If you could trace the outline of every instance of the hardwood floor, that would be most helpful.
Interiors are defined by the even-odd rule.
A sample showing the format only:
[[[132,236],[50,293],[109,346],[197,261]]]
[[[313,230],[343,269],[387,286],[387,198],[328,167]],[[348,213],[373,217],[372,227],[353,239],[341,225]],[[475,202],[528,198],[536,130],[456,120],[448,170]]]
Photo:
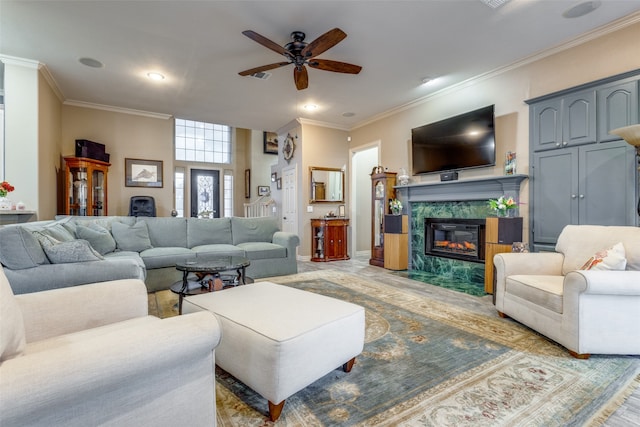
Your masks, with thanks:
[[[323,262],[314,262],[298,261],[298,272],[332,270],[347,272],[385,282],[390,285],[445,301],[453,301],[457,304],[462,304],[465,308],[493,316],[497,316],[491,296],[477,297],[462,294],[402,277],[389,270],[379,267],[368,265],[368,258],[362,257],[358,257],[345,261]],[[633,393],[606,421],[603,425],[607,427],[623,427],[640,426],[640,386]]]

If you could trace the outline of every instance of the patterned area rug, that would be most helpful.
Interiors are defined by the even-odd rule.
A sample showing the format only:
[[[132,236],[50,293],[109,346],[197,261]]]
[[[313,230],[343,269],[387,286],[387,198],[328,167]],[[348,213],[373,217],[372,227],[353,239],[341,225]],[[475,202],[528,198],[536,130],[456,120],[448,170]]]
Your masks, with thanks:
[[[270,281],[345,300],[364,306],[366,310],[366,345],[350,374],[337,369],[287,400],[278,426],[398,426],[599,426],[640,383],[640,357],[593,356],[587,361],[571,358],[565,349],[513,321],[487,316],[347,273],[320,271],[275,278]],[[267,401],[234,378],[218,368],[217,375],[218,426],[273,426],[267,417]],[[175,315],[175,296],[167,290],[150,299],[150,310],[164,317]]]

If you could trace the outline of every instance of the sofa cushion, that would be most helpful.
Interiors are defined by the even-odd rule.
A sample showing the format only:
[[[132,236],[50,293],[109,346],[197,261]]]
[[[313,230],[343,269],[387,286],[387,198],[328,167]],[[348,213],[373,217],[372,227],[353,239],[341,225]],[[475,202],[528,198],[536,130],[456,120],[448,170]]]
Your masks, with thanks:
[[[59,241],[70,241],[76,238],[61,222],[57,221],[49,225],[44,226],[43,228],[39,230],[42,233],[50,236],[54,238]]]
[[[26,344],[25,329],[22,312],[5,275],[1,267],[0,268],[0,362],[19,356],[24,350]]]
[[[282,246],[265,242],[250,242],[246,243],[243,243],[236,245],[245,251],[246,256],[249,260],[268,259],[286,258],[287,254],[287,250]]]
[[[31,268],[48,263],[44,252],[40,244],[36,238],[31,232],[24,228],[19,226],[7,227],[0,228],[0,263],[10,269],[14,270]]]
[[[640,227],[618,226],[574,225],[566,225],[560,235],[556,245],[556,251],[565,255],[562,272],[563,276],[572,271],[579,270],[592,255],[621,241],[624,247],[627,261],[626,270],[635,270],[640,271]]]
[[[506,278],[506,287],[505,294],[516,296],[533,304],[540,306],[557,313],[562,314],[563,310],[563,288],[564,276],[536,275],[513,275]]]
[[[112,223],[112,233],[119,250],[140,252],[153,247],[150,239],[146,222],[138,222],[133,225],[128,225],[116,222]]]
[[[253,218],[231,217],[232,227],[233,244],[237,245],[241,243],[252,242],[272,242],[273,234],[279,230],[278,224],[276,218],[268,217]]]
[[[187,223],[186,218],[158,217],[144,217],[144,219],[138,217],[137,222],[145,222],[148,228],[151,244],[154,248],[161,247],[180,247],[187,248]]]
[[[78,225],[88,226],[91,224],[98,225],[110,231],[112,228],[112,224],[116,222],[131,225],[135,224],[137,218],[126,216],[72,216],[74,217],[62,218],[57,221],[62,223],[69,229]],[[66,220],[67,222],[62,222]]]
[[[45,245],[43,248],[49,260],[52,264],[56,264],[103,260],[105,258],[92,248],[88,241],[80,239],[70,241],[60,242],[56,244]]]
[[[189,218],[187,221],[187,239],[188,247],[192,248],[197,246],[213,244],[232,244],[232,237],[231,222],[230,218],[198,219],[200,218]]]
[[[228,244],[213,244],[207,245],[197,246],[191,249],[195,253],[198,258],[203,258],[215,256],[238,256],[245,257],[245,251],[237,246],[232,245]]]
[[[626,266],[625,249],[621,242],[605,250],[599,251],[594,254],[581,268],[581,270],[625,270]]]
[[[176,262],[183,261],[194,258],[195,256],[194,252],[188,248],[178,247],[155,247],[139,252],[144,262],[147,269],[151,269],[175,266]]]
[[[116,249],[116,242],[110,232],[105,228],[97,224],[90,223],[87,226],[79,224],[76,225],[76,234],[77,238],[87,240],[92,247],[98,252],[103,255],[112,252]]]

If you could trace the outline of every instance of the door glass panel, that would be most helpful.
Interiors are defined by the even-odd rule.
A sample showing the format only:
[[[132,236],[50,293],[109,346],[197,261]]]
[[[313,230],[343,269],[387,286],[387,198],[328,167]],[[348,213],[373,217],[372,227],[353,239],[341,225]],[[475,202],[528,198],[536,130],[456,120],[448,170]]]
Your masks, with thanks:
[[[70,214],[73,215],[86,216],[87,214],[88,179],[87,174],[87,169],[75,167],[76,168],[70,168],[71,179],[68,181],[72,184],[69,193],[71,195],[70,206]]]
[[[213,188],[213,177],[209,176],[199,176],[197,181],[198,185],[197,195],[198,193],[197,207],[198,217],[203,218],[213,218],[213,204],[212,200]]]
[[[92,199],[94,204],[92,207],[94,216],[101,216],[105,215],[104,206],[105,191],[104,190],[104,171],[93,171],[92,176],[92,184],[93,188]]]
[[[191,169],[191,217],[208,218],[220,218],[220,188],[219,171],[209,170],[203,170]]]

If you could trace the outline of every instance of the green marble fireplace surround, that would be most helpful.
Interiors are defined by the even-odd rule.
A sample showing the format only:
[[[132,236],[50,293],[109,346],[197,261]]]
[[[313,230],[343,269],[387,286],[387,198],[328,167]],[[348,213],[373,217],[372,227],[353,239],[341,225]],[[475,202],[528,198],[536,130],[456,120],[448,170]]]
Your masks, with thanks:
[[[402,201],[405,211],[409,218],[409,260],[408,275],[412,278],[448,288],[462,291],[476,295],[484,295],[484,263],[466,261],[429,255],[425,255],[425,218],[483,219],[496,214],[488,206],[488,200],[497,198],[503,195],[519,200],[520,185],[523,180],[527,179],[527,175],[509,175],[454,181],[426,183],[417,183],[395,187],[397,197]]]

